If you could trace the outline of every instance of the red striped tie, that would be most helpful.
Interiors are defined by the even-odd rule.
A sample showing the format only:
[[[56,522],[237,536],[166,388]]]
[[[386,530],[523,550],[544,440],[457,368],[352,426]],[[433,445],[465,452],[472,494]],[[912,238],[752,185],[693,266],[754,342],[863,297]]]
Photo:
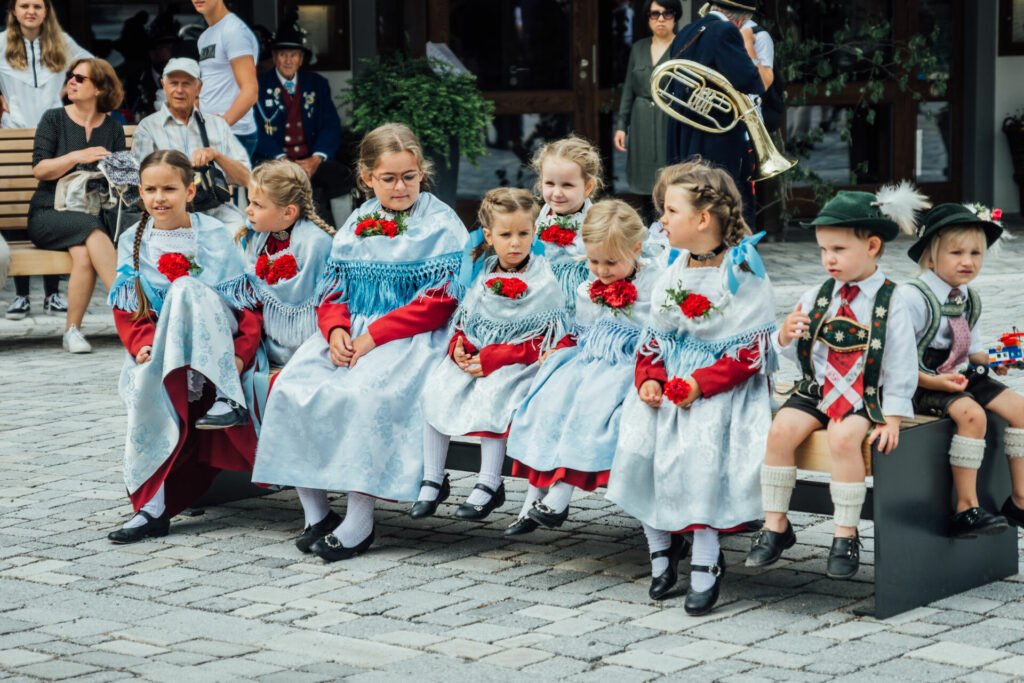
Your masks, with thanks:
[[[823,395],[825,400],[829,400],[830,395],[836,387],[836,383],[832,379],[835,372],[837,376],[836,381],[841,381],[838,394],[827,403],[826,413],[833,420],[840,420],[853,409],[854,404],[848,397],[850,391],[854,392],[860,400],[863,396],[863,373],[859,372],[851,385],[848,380],[847,375],[863,356],[862,350],[844,352],[829,348],[827,360],[826,376],[823,385]],[[850,306],[850,302],[859,294],[859,286],[846,284],[840,288],[841,304],[835,316],[857,320]]]

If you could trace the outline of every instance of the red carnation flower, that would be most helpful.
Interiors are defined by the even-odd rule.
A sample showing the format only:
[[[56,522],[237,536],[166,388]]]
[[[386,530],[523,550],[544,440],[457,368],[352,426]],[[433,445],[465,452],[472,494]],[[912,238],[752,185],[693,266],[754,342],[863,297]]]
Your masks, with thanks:
[[[694,293],[690,293],[679,305],[681,310],[686,317],[691,318],[701,317],[707,313],[712,307],[710,301],[702,295]]]
[[[996,208],[991,210],[991,216],[992,220],[998,221],[1002,218],[1003,212],[1001,209]]]
[[[298,270],[295,258],[290,254],[284,254],[278,258],[273,262],[272,275],[276,281],[289,279],[295,276]]]
[[[557,225],[551,225],[543,230],[540,235],[541,240],[561,246],[567,246],[573,243],[576,236],[576,232],[561,227]]]
[[[172,282],[180,277],[189,275],[191,264],[188,258],[179,253],[165,253],[158,259],[158,270]]]
[[[392,238],[398,236],[398,227],[395,221],[386,220],[378,222],[382,234]]]
[[[636,288],[634,284],[625,280],[619,280],[608,285],[605,289],[605,293],[604,297],[609,306],[616,308],[620,308],[629,306],[636,302],[638,296]]]
[[[373,229],[376,225],[377,221],[372,218],[367,218],[358,223],[355,232],[356,235],[360,235],[364,231]]]
[[[496,294],[513,299],[519,298],[528,288],[527,284],[522,280],[518,278],[508,278],[494,277],[484,283],[486,287]]]
[[[269,258],[266,254],[261,254],[258,258],[255,265],[255,274],[260,278],[265,280],[271,269],[271,264]]]
[[[663,390],[663,394],[665,398],[677,405],[688,397],[691,390],[691,385],[685,380],[678,378],[674,378],[665,383]]]

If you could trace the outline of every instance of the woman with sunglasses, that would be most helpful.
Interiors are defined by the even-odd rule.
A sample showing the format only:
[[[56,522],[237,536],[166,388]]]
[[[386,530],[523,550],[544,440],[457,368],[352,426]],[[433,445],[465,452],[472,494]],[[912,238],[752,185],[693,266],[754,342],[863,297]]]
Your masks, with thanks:
[[[642,16],[647,17],[652,36],[634,42],[632,46],[620,102],[614,144],[618,150],[627,153],[626,173],[630,191],[645,196],[649,204],[657,170],[665,166],[666,146],[667,116],[655,106],[650,94],[650,77],[655,67],[671,58],[668,49],[675,35],[675,27],[682,14],[681,0],[647,0]],[[645,213],[652,213],[653,206],[645,207]],[[644,220],[651,220],[649,214]]]
[[[93,56],[81,47],[66,33],[62,31],[50,0],[9,0],[6,21],[6,30],[0,33],[0,91],[3,97],[3,109],[0,124],[4,128],[35,128],[44,112],[51,108],[60,107],[67,66],[74,60]],[[28,276],[14,277],[16,296],[7,311],[6,318],[15,320],[25,318],[30,312]],[[48,314],[61,314],[67,311],[67,305],[58,292],[59,275],[48,275],[43,277],[45,296],[43,307]]]
[[[37,125],[33,153],[33,174],[40,181],[30,203],[28,218],[28,236],[37,247],[50,250],[68,250],[73,262],[68,287],[67,329],[63,341],[64,349],[73,353],[87,353],[92,349],[80,331],[81,322],[93,292],[97,274],[109,290],[114,282],[117,259],[112,237],[116,221],[116,210],[95,215],[73,210],[54,210],[57,182],[73,171],[96,170],[98,161],[109,154],[126,150],[123,126],[108,115],[123,99],[122,87],[111,65],[103,59],[87,58],[74,61],[68,75],[67,90],[68,105],[46,111]]]

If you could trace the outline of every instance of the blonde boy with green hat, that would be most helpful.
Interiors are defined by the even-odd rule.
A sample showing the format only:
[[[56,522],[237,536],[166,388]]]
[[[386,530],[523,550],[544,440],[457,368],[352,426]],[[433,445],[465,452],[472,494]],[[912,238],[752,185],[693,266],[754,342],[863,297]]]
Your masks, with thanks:
[[[1001,212],[979,205],[943,204],[931,209],[924,219],[917,241],[908,251],[908,256],[922,267],[918,278],[907,283],[909,313],[917,342],[920,385],[913,399],[917,413],[950,416],[957,428],[948,451],[957,504],[950,520],[949,534],[960,539],[1000,533],[1008,529],[1008,521],[1018,526],[1024,525],[1024,436],[1024,398],[989,376],[987,365],[989,358],[976,325],[981,313],[981,299],[968,284],[978,276],[986,250],[1002,235]],[[985,452],[986,409],[1004,417],[1009,424],[1004,434],[1005,453],[1009,460],[1013,491],[1002,507],[1002,517],[980,507],[975,481]],[[994,368],[995,374],[1006,375],[1006,367]],[[963,374],[968,362],[976,367]]]
[[[814,431],[825,426],[833,464],[830,491],[835,508],[835,534],[828,559],[827,574],[834,578],[850,578],[859,569],[859,537],[857,528],[866,494],[865,471],[860,444],[866,439],[886,454],[898,445],[900,419],[914,416],[911,400],[917,384],[914,337],[901,291],[882,272],[877,263],[886,243],[903,231],[912,235],[916,212],[930,205],[908,182],[895,187],[886,187],[876,193],[841,191],[825,205],[816,219],[803,227],[814,229],[828,281],[807,291],[779,329],[775,342],[777,352],[797,363],[802,373],[793,393],[776,415],[769,433],[761,479],[766,525],[754,535],[746,566],[761,567],[773,564],[797,539],[787,516],[792,491],[796,480],[795,449]]]

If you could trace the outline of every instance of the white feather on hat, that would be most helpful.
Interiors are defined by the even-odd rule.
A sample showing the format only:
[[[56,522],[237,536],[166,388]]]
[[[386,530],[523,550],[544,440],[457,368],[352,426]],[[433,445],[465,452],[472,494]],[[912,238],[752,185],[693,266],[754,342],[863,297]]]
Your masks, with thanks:
[[[921,211],[932,207],[932,202],[909,181],[903,180],[897,185],[885,185],[876,194],[876,201],[872,204],[878,207],[882,214],[897,224],[901,232],[913,236],[916,232],[917,214]]]

